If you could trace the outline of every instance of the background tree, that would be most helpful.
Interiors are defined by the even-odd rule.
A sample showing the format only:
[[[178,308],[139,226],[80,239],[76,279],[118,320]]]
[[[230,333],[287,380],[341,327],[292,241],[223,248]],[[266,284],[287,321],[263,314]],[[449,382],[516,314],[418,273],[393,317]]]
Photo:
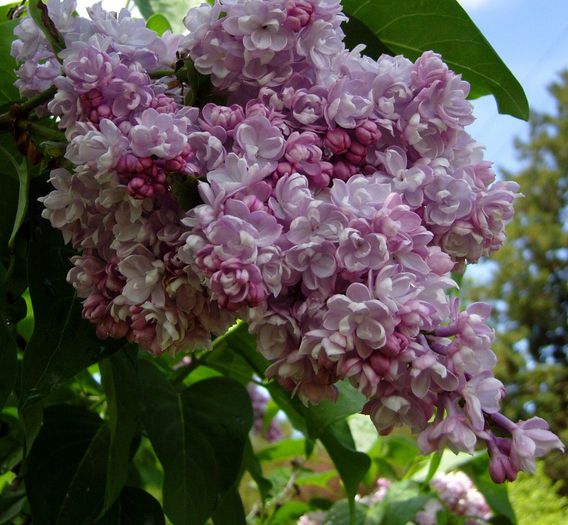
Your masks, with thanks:
[[[529,139],[525,142],[518,140],[515,145],[526,166],[517,173],[504,172],[504,178],[517,181],[525,198],[517,199],[515,220],[508,226],[508,243],[491,258],[496,267],[486,284],[475,286],[473,282],[466,283],[466,296],[472,300],[493,298],[495,307],[493,315],[497,332],[498,374],[508,387],[507,407],[510,416],[526,418],[537,412],[551,423],[552,428],[568,442],[568,230],[566,226],[568,217],[568,71],[564,71],[549,89],[556,102],[556,114],[536,114],[532,115]],[[568,493],[568,459],[558,455],[551,455],[547,461],[546,472],[555,479],[564,480],[562,490]]]

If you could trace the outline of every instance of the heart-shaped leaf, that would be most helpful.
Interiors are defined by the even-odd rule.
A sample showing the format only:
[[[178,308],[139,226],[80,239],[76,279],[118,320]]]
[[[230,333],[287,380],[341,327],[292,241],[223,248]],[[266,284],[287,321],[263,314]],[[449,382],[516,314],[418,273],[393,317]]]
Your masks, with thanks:
[[[142,420],[155,451],[164,469],[164,511],[175,525],[201,525],[212,515],[216,508],[220,497],[232,487],[239,476],[248,433],[252,425],[252,407],[245,387],[228,378],[212,378],[198,382],[179,392],[155,365],[143,360],[139,363],[142,409]]]

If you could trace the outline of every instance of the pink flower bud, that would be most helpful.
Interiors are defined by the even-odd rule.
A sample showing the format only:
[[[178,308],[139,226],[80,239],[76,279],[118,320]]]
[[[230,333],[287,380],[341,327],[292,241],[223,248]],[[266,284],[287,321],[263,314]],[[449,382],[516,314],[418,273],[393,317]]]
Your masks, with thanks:
[[[373,369],[379,376],[385,375],[388,371],[390,367],[390,360],[383,356],[376,354],[370,358],[370,362]]]
[[[291,174],[293,172],[293,168],[291,164],[287,162],[280,162],[277,167],[276,172],[278,176],[282,176]]]
[[[301,28],[306,26],[310,22],[313,11],[313,6],[305,0],[293,0],[288,3],[287,10],[287,16],[285,24],[287,28],[293,31],[299,31]]]
[[[107,118],[113,115],[110,107],[105,104],[103,104],[98,107],[98,113],[100,118]]]
[[[408,337],[402,334],[398,333],[394,333],[388,337],[385,345],[380,351],[385,355],[391,357],[396,357],[408,347],[409,342]]]
[[[517,471],[513,467],[508,457],[498,452],[497,454],[491,457],[489,465],[489,472],[492,480],[496,483],[502,483],[506,481],[514,481],[517,476]]]
[[[123,321],[116,322],[109,316],[104,319],[97,324],[96,332],[98,337],[105,340],[108,336],[114,339],[119,339],[124,337],[128,334],[129,328],[127,323]]]
[[[345,155],[346,160],[358,166],[363,165],[365,162],[367,154],[367,148],[358,142],[354,141],[351,145],[348,151]]]
[[[348,151],[351,145],[351,139],[346,131],[340,128],[336,128],[328,131],[324,140],[324,146],[332,153],[337,155],[342,154]]]
[[[343,160],[339,160],[334,164],[333,169],[333,174],[334,178],[338,178],[342,180],[347,181],[349,178],[357,173],[357,167],[352,164],[348,162]]]
[[[381,133],[377,126],[374,122],[370,120],[366,120],[359,124],[355,131],[355,136],[358,141],[365,146],[369,146],[373,144],[381,137]]]

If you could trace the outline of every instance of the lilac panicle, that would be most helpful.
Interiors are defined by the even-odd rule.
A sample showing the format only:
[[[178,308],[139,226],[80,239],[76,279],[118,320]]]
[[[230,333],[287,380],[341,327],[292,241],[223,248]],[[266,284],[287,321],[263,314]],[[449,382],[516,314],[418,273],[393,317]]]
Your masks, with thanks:
[[[48,10],[67,47],[56,57],[30,16],[20,19],[12,52],[19,65],[17,86],[26,98],[54,84],[57,92],[47,107],[68,139],[65,157],[74,168],[53,170],[43,214],[77,251],[68,279],[83,299],[83,316],[96,325],[99,337],[125,338],[154,353],[185,351],[204,346],[239,318],[247,323],[260,353],[271,363],[265,373],[308,404],[339,396],[338,381],[348,381],[368,399],[362,408],[383,435],[399,425],[410,426],[425,453],[445,447],[470,453],[482,442],[490,451],[490,474],[496,481],[513,480],[519,470],[533,470],[535,458],[564,446],[540,418],[514,423],[499,413],[505,388],[492,374],[497,359],[491,349],[494,335],[488,324],[489,306],[477,302],[461,310],[451,272],[500,248],[519,190],[515,183],[498,180],[466,128],[473,120],[468,83],[448,68],[439,55],[429,50],[413,63],[402,56],[366,57],[362,46],[346,49],[339,0],[219,0],[190,10],[184,20],[188,35],[156,34],[126,10],[108,14],[98,3],[89,9],[89,18],[74,16],[74,2],[49,0]],[[157,69],[173,69],[178,59],[191,60],[198,72],[209,77],[223,103],[208,102],[202,107],[184,106],[185,88],[171,76],[154,80]],[[180,188],[190,188],[191,204],[182,199]]]

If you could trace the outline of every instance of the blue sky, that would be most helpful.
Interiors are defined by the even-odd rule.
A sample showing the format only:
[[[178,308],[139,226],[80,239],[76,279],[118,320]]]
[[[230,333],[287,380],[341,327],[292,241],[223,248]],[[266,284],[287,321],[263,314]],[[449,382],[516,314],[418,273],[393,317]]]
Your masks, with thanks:
[[[554,112],[554,102],[547,90],[547,86],[556,79],[559,71],[568,67],[568,0],[459,0],[462,5],[525,89],[532,110]],[[498,114],[494,100],[490,97],[485,97],[474,102],[477,121],[468,129],[474,138],[486,146],[486,158],[494,161],[497,168],[515,169],[519,164],[513,145],[514,137],[526,138],[528,133],[528,124],[514,118]]]
[[[547,89],[548,85],[558,77],[558,72],[568,67],[568,0],[459,0],[462,5],[522,85],[527,95],[531,110],[554,112],[555,104]],[[529,127],[527,123],[506,115],[499,115],[493,97],[484,97],[474,102],[476,122],[469,127],[470,134],[486,147],[486,158],[494,162],[498,172],[503,168],[513,171],[521,165],[513,145],[515,137],[527,139]],[[491,261],[476,265],[467,265],[467,277],[480,282],[486,280],[491,274],[492,268]]]

